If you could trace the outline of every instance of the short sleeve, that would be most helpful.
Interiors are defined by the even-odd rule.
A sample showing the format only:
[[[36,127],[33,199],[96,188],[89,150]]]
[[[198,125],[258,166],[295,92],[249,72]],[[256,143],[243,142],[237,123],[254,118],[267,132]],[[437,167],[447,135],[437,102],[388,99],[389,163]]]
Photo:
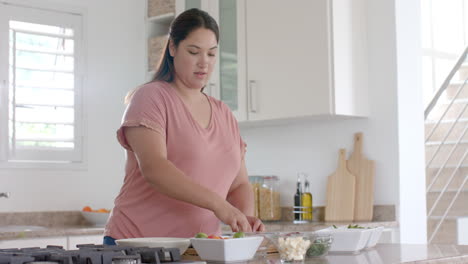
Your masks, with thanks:
[[[154,83],[150,83],[137,88],[136,92],[133,95],[124,113],[121,126],[117,131],[117,138],[120,144],[127,150],[131,150],[131,147],[129,146],[125,136],[125,127],[134,127],[143,126],[152,130],[160,134],[164,137],[166,137],[166,109],[163,96],[158,85]]]

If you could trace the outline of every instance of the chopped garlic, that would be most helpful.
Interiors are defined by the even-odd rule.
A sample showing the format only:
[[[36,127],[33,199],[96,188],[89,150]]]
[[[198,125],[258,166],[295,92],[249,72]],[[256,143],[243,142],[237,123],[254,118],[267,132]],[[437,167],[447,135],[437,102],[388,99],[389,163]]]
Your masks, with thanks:
[[[279,239],[278,237],[278,249],[282,260],[283,259],[288,261],[295,260],[303,260],[305,254],[311,243],[309,240],[302,239],[304,238],[302,237],[290,237],[284,238],[280,237]]]

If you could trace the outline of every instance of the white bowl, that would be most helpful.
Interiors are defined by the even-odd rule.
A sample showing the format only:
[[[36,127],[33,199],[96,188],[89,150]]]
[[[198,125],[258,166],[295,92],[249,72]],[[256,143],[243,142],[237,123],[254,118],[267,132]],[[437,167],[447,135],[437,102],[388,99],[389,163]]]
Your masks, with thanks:
[[[356,253],[365,248],[371,235],[373,231],[370,229],[356,229],[340,228],[336,229],[332,228],[328,228],[326,229],[318,230],[317,233],[322,234],[331,234],[333,238],[333,242],[330,247],[329,252],[335,252]]]
[[[379,227],[369,229],[372,230],[372,234],[371,234],[369,239],[365,247],[366,248],[371,248],[375,246],[378,242],[381,236],[384,229],[385,228],[381,226]]]
[[[82,214],[85,219],[91,224],[95,226],[105,226],[109,217],[110,213],[92,212],[81,211]]]
[[[119,239],[115,241],[117,245],[137,247],[155,247],[174,248],[178,248],[181,254],[185,253],[190,244],[190,238],[184,238],[162,237],[146,237],[144,238],[137,238]]]
[[[218,239],[200,238],[194,238],[190,239],[192,245],[197,252],[199,256],[202,260],[209,261],[220,261],[224,262],[237,261],[246,261],[252,259],[263,240],[263,236],[249,236],[251,237],[239,238]]]

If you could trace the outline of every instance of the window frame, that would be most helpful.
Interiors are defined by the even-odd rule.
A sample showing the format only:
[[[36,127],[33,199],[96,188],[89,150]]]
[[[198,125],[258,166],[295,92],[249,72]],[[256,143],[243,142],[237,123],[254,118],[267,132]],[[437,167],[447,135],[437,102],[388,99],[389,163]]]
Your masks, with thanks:
[[[66,5],[60,5],[54,2],[40,1],[40,3],[31,3],[30,1],[18,0],[0,0],[0,34],[9,36],[9,20],[15,20],[32,23],[58,25],[74,29],[74,79],[74,109],[75,113],[74,128],[74,134],[75,146],[72,159],[60,161],[58,160],[12,160],[9,153],[8,130],[9,121],[8,117],[9,113],[8,86],[9,72],[9,62],[0,62],[0,169],[26,168],[37,169],[58,169],[87,170],[87,151],[86,130],[87,132],[86,112],[84,106],[86,62],[85,22],[87,17],[87,10],[81,7]],[[5,41],[0,43],[0,58],[9,58],[9,45],[7,36]],[[38,150],[34,150],[35,154],[48,153],[52,155],[56,155],[61,151],[42,151]],[[22,8],[21,12],[10,12],[13,11],[18,11]],[[46,13],[54,15],[45,16]]]

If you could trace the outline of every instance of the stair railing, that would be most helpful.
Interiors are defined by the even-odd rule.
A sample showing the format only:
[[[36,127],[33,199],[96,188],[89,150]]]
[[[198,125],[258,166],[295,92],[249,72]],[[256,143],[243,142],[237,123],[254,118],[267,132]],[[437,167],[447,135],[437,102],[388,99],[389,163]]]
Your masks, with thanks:
[[[447,217],[449,212],[450,211],[465,185],[468,180],[468,175],[465,175],[464,179],[462,183],[457,189],[457,191],[454,196],[451,200],[449,205],[448,206],[445,210],[443,216],[439,219],[437,224],[428,241],[430,243],[432,242],[440,228],[443,222]],[[457,166],[457,168],[455,171],[459,169],[460,165],[463,163],[467,156],[468,151],[465,151],[463,158],[462,158]],[[448,184],[444,187],[444,189],[446,188]]]
[[[426,120],[443,93],[451,83],[454,76],[459,70],[463,64],[467,61],[468,46],[464,51],[438,91],[437,92],[425,111],[425,118]],[[430,235],[428,242],[431,243],[438,232],[442,224],[446,220],[447,216],[468,180],[468,175],[465,175],[462,184],[457,188],[454,196],[451,200],[449,205],[445,210],[442,217],[438,221],[433,232]],[[430,209],[427,216],[429,219],[445,193],[468,155],[468,149],[465,149],[463,156],[458,163]],[[440,150],[455,127],[459,122],[468,106],[468,102],[465,102],[463,107],[452,124],[437,147],[434,153],[426,165],[426,172],[430,167],[430,166],[437,156]],[[426,190],[426,195],[428,194],[442,172],[446,167],[454,152],[458,148],[468,129],[468,126],[464,128],[463,132],[440,167],[428,186]],[[468,78],[466,78],[459,86],[454,96],[437,122],[432,128],[425,141],[427,143],[430,139],[446,115],[465,87],[468,81]]]
[[[463,132],[462,133],[461,137],[459,137],[455,145],[453,146],[442,165],[438,170],[436,174],[433,178],[431,182],[428,186],[426,190],[426,192],[430,192],[429,191],[440,175],[441,173],[446,167],[453,154],[457,148],[460,144],[466,133],[468,127],[465,127]],[[428,163],[426,165],[426,170],[429,169],[432,162],[438,154],[439,150],[440,150],[441,146],[445,144],[446,140],[452,131],[455,126],[459,121],[461,117],[467,108],[468,104],[465,104],[462,110],[457,117],[455,121],[451,126],[449,130],[445,135],[443,140],[442,141],[438,146],[435,152]]]
[[[463,63],[465,62],[468,51],[468,46],[467,46],[455,65],[452,70],[447,77],[429,104],[426,108],[425,113],[425,118],[426,120],[428,116],[436,104],[442,94],[450,84],[451,81],[456,72],[457,72]]]

